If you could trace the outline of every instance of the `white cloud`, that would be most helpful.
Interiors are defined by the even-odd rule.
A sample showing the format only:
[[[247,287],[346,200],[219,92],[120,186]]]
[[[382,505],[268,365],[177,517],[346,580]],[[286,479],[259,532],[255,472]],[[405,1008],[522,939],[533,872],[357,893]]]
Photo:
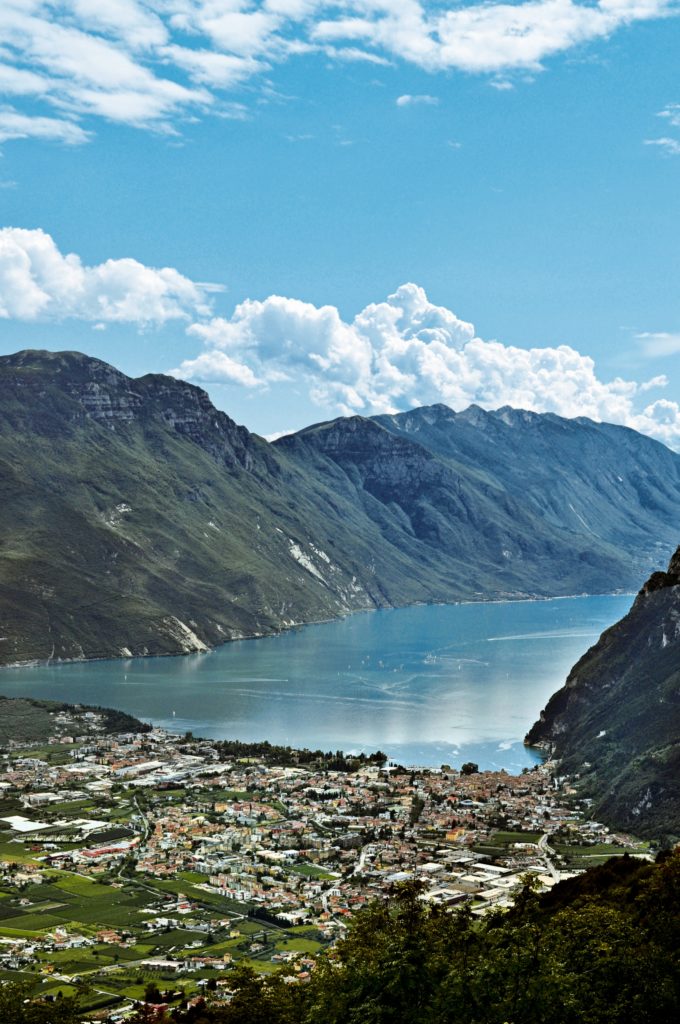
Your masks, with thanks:
[[[410,94],[399,95],[396,101],[396,105],[399,107],[403,107],[417,105],[439,105],[439,98],[428,94],[418,94],[414,95]]]
[[[388,59],[375,53],[358,48],[349,46],[339,47],[329,46],[325,46],[322,51],[329,57],[335,60],[345,62],[362,62],[384,67],[390,66],[392,62]]]
[[[219,89],[231,88],[260,71],[266,69],[268,65],[253,58],[238,56],[201,49],[194,49],[173,44],[161,48],[158,53],[170,65],[174,65],[188,72],[194,81]]]
[[[646,407],[642,412],[631,417],[631,421],[626,424],[641,432],[647,434],[665,443],[670,447],[680,451],[680,407],[677,403],[664,399],[660,399]]]
[[[455,68],[475,72],[494,72],[511,69],[539,69],[546,58],[575,46],[608,36],[622,26],[660,16],[672,10],[667,0],[605,0],[592,4],[578,3],[573,0],[526,0],[522,3],[447,4],[418,2],[414,0],[369,0],[345,5],[354,15],[326,19],[317,23],[312,32],[313,37],[326,41],[349,40],[375,46],[431,71]]]
[[[640,395],[668,383],[662,375],[642,384],[618,378],[604,382],[598,377],[593,360],[568,346],[524,349],[476,337],[473,325],[458,318],[450,309],[432,304],[421,287],[406,283],[385,301],[368,305],[350,323],[343,321],[335,306],[319,307],[294,299],[273,295],[263,301],[247,300],[237,306],[231,319],[216,318],[189,326],[188,333],[203,342],[207,351],[170,372],[177,376],[266,386],[276,380],[305,379],[313,400],[330,412],[370,414],[396,411],[441,401],[459,410],[474,402],[488,409],[508,405],[570,417],[579,416],[625,424],[680,448],[680,407],[663,399],[641,408]]]
[[[278,431],[265,435],[265,439],[271,443],[283,437],[295,432],[294,430],[284,429],[285,430]]]
[[[200,355],[196,359],[184,361],[179,369],[169,371],[170,375],[178,377],[187,378],[208,382],[221,382],[234,383],[249,388],[261,386],[266,382],[257,377],[249,366],[232,358],[222,351],[216,350],[211,350]]]
[[[51,107],[75,121],[80,117],[99,118],[158,131],[176,131],[184,118],[224,110],[224,91],[240,87],[244,81],[298,55],[314,53],[337,60],[379,63],[406,62],[433,73],[452,69],[491,75],[496,88],[508,88],[511,72],[540,69],[548,58],[636,23],[677,13],[674,0],[524,0],[518,3],[441,0],[237,0],[2,0],[0,7],[0,89],[6,94],[40,100],[48,109],[29,111],[37,119],[47,117]],[[680,114],[672,103],[660,113],[675,125]],[[435,98],[413,95],[410,102],[430,102]]]
[[[665,108],[659,112],[657,116],[667,119],[671,126],[676,127],[680,127],[680,104],[676,103],[670,103],[672,104],[667,104]]]
[[[661,374],[639,385],[639,391],[644,392],[658,388],[667,387],[669,382],[668,378],[665,374]]]
[[[656,145],[661,147],[664,153],[668,153],[670,157],[676,157],[680,156],[680,139],[674,138],[670,138],[667,136],[662,136],[662,138],[645,138],[644,143],[646,145]]]
[[[0,93],[6,95],[39,95],[45,92],[47,85],[46,81],[41,75],[0,62]]]
[[[132,49],[144,50],[163,44],[168,39],[168,31],[160,17],[149,9],[147,5],[136,0],[70,0],[69,4],[62,5],[71,11],[81,28],[111,35],[126,42]]]
[[[668,356],[680,353],[680,334],[676,333],[660,332],[644,332],[636,335],[636,337],[642,344],[644,354],[651,357],[661,357]]]
[[[72,121],[48,117],[24,115],[9,107],[0,109],[0,142],[13,139],[38,138],[61,142],[68,145],[77,145],[88,141],[89,135],[78,125]]]
[[[91,115],[138,126],[167,130],[172,120],[191,108],[206,109],[214,99],[208,91],[190,82],[185,84],[157,74],[154,65],[162,59],[160,52],[167,41],[167,28],[137,0],[76,0],[52,4],[42,0],[4,0],[0,7],[0,42],[3,46],[4,67],[0,82],[16,96],[39,96],[52,107],[56,107],[73,120],[82,115]]]
[[[680,155],[680,139],[668,136],[664,136],[645,140],[645,145],[658,146],[666,155],[675,156]],[[657,116],[666,120],[671,128],[680,128],[680,104],[676,103],[669,103],[662,110],[657,113]]]
[[[50,235],[39,229],[32,230],[7,227],[0,230],[0,317],[24,320],[57,320],[69,317],[94,321],[97,325],[108,322],[132,323],[142,326],[209,314],[210,307],[202,288],[172,268],[153,269],[131,258],[111,259],[92,267],[84,266],[77,255],[61,253]]]

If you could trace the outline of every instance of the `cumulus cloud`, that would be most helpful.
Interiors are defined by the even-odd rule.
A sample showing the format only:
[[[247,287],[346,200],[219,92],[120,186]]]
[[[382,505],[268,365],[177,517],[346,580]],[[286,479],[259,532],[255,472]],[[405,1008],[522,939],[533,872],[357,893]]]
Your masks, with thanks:
[[[278,380],[304,379],[316,404],[344,414],[392,412],[441,401],[459,410],[474,402],[488,409],[508,405],[570,417],[581,416],[628,425],[680,448],[680,407],[664,398],[644,406],[643,393],[667,383],[661,375],[643,384],[618,378],[605,382],[598,377],[593,360],[568,346],[524,349],[477,337],[473,325],[461,319],[448,308],[431,303],[422,287],[405,283],[383,302],[368,304],[351,322],[345,322],[335,306],[318,307],[300,300],[273,295],[263,301],[248,300],[238,305],[231,318],[215,318],[191,325],[187,332],[204,343],[205,352],[171,371],[174,375],[198,380],[239,382],[251,387],[265,387]]]
[[[39,229],[32,230],[7,227],[0,230],[0,317],[22,320],[57,320],[69,317],[92,321],[98,325],[110,322],[134,323],[140,326],[163,323],[169,320],[210,315],[210,306],[202,288],[172,268],[151,268],[131,258],[111,259],[94,266],[84,266],[77,254],[62,254],[50,235]]]
[[[237,384],[249,388],[257,387],[266,384],[265,378],[259,378],[249,366],[232,358],[225,352],[213,349],[199,355],[196,359],[184,361],[181,370],[171,370],[169,375],[204,381],[218,381]]]
[[[342,61],[366,61],[377,64],[406,62],[431,72],[457,70],[494,75],[496,87],[508,87],[507,73],[540,69],[548,58],[636,23],[676,13],[675,0],[521,0],[517,3],[438,0],[221,0],[2,0],[0,7],[0,90],[16,98],[46,104],[48,109],[20,111],[42,121],[56,108],[65,118],[99,118],[158,131],[175,131],[184,118],[230,111],[223,93],[282,62],[310,53]],[[678,107],[671,105],[661,114],[673,122]],[[430,102],[425,96],[413,96],[403,102]]]
[[[264,300],[244,300],[229,318],[212,316],[211,293],[223,290],[219,285],[194,282],[172,267],[152,268],[132,258],[110,259],[90,267],[76,254],[62,254],[52,237],[41,229],[0,228],[0,318],[27,321],[82,319],[100,331],[113,322],[157,327],[171,321],[188,321],[187,335],[202,345],[202,352],[169,371],[175,376],[207,382],[226,382],[253,390],[303,380],[313,400],[329,412],[370,415],[443,401],[458,410],[474,402],[488,409],[508,405],[571,417],[582,416],[628,425],[680,449],[680,406],[664,398],[648,403],[647,392],[667,385],[667,378],[661,374],[641,383],[624,379],[600,380],[593,360],[568,346],[523,349],[478,337],[473,326],[445,306],[433,304],[420,286],[406,283],[383,301],[369,304],[348,322],[334,305],[319,306],[290,297],[273,295]],[[649,332],[636,336],[646,356],[665,357],[680,353],[680,334]]]

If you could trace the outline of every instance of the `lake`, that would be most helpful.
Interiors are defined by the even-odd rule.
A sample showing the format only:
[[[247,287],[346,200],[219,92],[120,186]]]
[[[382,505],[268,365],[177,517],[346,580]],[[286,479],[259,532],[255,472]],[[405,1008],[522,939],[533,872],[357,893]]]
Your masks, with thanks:
[[[520,602],[423,606],[355,614],[339,621],[308,626],[274,637],[230,643],[210,654],[13,668],[0,671],[0,692],[8,696],[25,695],[115,707],[174,731],[193,730],[194,735],[268,741],[295,746],[350,751],[383,749],[394,760],[408,764],[457,766],[470,759],[485,769],[504,768],[515,773],[537,762],[538,756],[523,747],[521,740],[553,692],[562,685],[571,666],[607,627],[624,615],[632,603],[631,594]]]

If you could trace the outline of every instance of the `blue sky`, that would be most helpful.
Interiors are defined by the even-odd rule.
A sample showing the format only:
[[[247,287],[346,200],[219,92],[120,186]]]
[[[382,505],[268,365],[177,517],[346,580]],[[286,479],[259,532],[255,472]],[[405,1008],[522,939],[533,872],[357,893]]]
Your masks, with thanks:
[[[127,372],[172,371],[207,388],[220,408],[265,435],[342,413],[368,414],[441,400],[459,409],[474,401],[491,408],[508,404],[627,423],[680,448],[680,310],[678,306],[680,145],[680,7],[657,0],[613,0],[589,5],[560,0],[510,4],[363,0],[329,3],[311,0],[3,0],[0,15],[0,353],[25,347],[76,348],[108,360]]]

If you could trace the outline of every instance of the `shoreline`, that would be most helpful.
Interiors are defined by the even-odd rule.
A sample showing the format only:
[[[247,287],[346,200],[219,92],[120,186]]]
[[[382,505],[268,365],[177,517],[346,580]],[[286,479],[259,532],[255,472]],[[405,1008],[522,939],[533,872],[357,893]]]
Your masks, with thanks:
[[[551,601],[562,601],[601,597],[635,597],[638,591],[616,591],[597,593],[584,593],[549,596],[504,597],[496,599],[485,597],[476,600],[464,599],[453,601],[412,602],[408,604],[358,608],[337,616],[293,622],[270,632],[255,633],[225,639],[218,644],[206,648],[153,654],[113,655],[97,655],[89,657],[56,659],[31,659],[0,664],[0,674],[6,670],[54,667],[105,662],[122,662],[160,658],[179,658],[210,655],[231,644],[254,640],[275,639],[302,628],[340,622],[352,616],[360,614],[395,611],[420,607],[466,607],[470,606],[533,603],[543,603]]]
[[[361,610],[390,612],[377,619],[338,619],[288,625],[284,631],[239,640],[286,637],[285,644],[231,647],[222,644],[223,654],[212,660],[197,658],[169,661],[130,658],[88,659],[11,666],[16,671],[0,676],[0,692],[91,703],[112,704],[176,736],[190,730],[197,736],[308,747],[325,746],[369,753],[379,745],[395,762],[424,768],[475,761],[485,770],[505,770],[514,775],[546,759],[547,751],[524,743],[525,735],[554,691],[560,688],[573,662],[621,612],[632,596],[621,593],[438,603]],[[391,686],[393,668],[403,655],[385,656],[403,634],[413,635],[414,652],[403,668],[426,674],[412,692],[413,714],[424,716],[421,724],[395,731],[381,727],[384,710],[381,695],[356,689],[348,660],[361,675],[366,654],[374,670],[362,682]],[[552,641],[535,646],[528,677],[524,679],[524,661],[486,641],[506,633],[553,634],[555,630],[567,638],[558,664],[552,668]],[[270,710],[257,712],[249,676],[287,676],[297,654],[302,658],[302,675],[284,686],[288,679],[257,679],[263,700],[284,700],[280,707],[288,725],[283,728]],[[508,719],[488,717],[479,694],[485,692],[486,679],[503,688],[503,701],[516,710]],[[469,667],[453,661],[452,669],[431,667],[425,656],[453,640],[461,641],[465,647],[448,653],[476,664]],[[360,717],[330,700],[334,694],[363,702]],[[309,654],[325,650],[329,644],[335,654],[322,667]],[[312,704],[311,720],[304,726],[306,692],[325,704]],[[461,704],[457,693],[473,679],[478,683]],[[335,629],[312,631],[305,627],[335,622]],[[468,656],[467,641],[483,642]],[[350,680],[335,682],[336,668]],[[510,668],[513,681],[504,679]]]

